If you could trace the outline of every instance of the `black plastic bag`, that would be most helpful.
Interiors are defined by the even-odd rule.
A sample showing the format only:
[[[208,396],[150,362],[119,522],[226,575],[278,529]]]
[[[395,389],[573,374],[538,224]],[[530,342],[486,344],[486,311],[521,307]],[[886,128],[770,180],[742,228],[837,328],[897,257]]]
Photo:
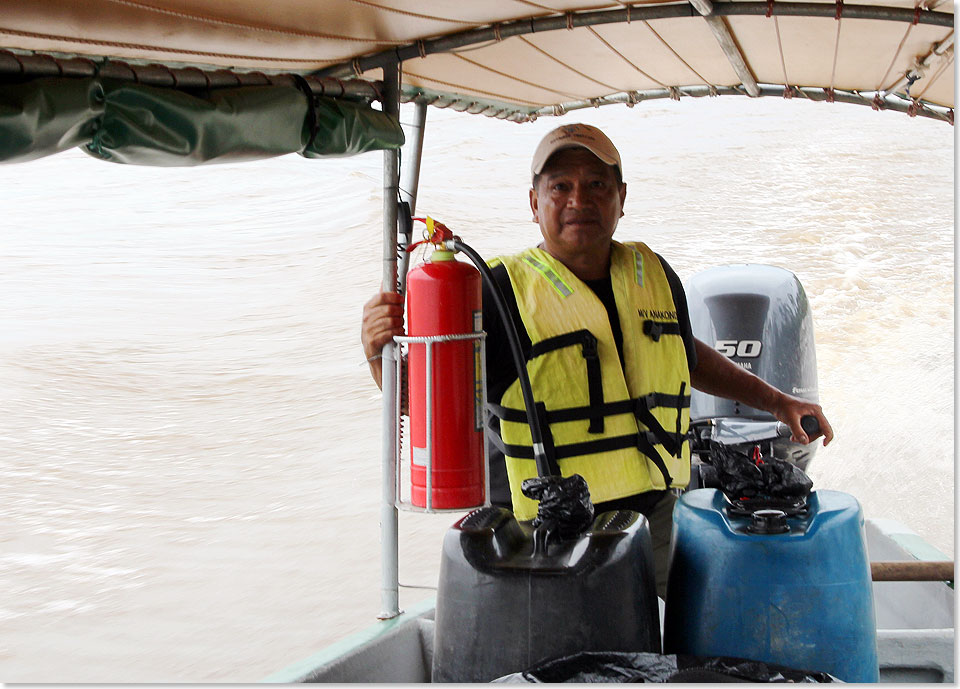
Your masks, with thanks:
[[[716,470],[721,490],[733,501],[744,499],[795,501],[805,500],[812,488],[813,482],[800,468],[784,460],[771,457],[761,459],[758,463],[736,448],[715,442],[711,442],[711,462]]]
[[[651,682],[656,683],[677,682],[681,683],[704,682],[717,683],[730,682],[768,683],[793,682],[827,683],[841,681],[826,673],[800,670],[763,662],[731,657],[705,657],[681,654],[662,655],[653,653],[583,652],[548,661],[528,670],[504,676],[494,681],[500,683],[615,683]]]
[[[543,525],[551,532],[565,539],[576,537],[585,531],[593,522],[594,510],[586,480],[577,473],[569,477],[554,476],[536,477],[524,480],[521,486],[522,493],[529,498],[539,501],[538,514],[533,523],[534,528]]]

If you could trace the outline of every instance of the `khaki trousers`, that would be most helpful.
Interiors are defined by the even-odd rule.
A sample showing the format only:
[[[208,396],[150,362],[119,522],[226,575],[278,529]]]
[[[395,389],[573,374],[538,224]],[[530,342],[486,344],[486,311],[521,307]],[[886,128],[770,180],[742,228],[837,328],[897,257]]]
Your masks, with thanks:
[[[658,502],[647,518],[649,523],[653,548],[653,556],[657,595],[665,600],[672,528],[672,516],[677,497],[672,491],[668,491]]]

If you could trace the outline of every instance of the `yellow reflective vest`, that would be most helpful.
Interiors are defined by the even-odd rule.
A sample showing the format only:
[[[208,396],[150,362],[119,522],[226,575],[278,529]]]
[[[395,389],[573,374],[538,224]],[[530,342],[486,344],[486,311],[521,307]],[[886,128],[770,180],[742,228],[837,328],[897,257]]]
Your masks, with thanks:
[[[563,475],[581,474],[588,483],[592,501],[596,503],[669,487],[686,487],[690,477],[689,443],[685,441],[689,423],[690,376],[673,297],[660,260],[644,243],[612,243],[610,275],[623,337],[624,371],[605,308],[594,292],[547,252],[536,248],[491,262],[502,262],[509,275],[523,324],[533,344],[526,364],[535,401],[543,404],[549,431],[543,441],[552,448]],[[490,411],[500,419],[500,437],[493,440],[504,451],[514,511],[519,520],[535,517],[538,503],[524,496],[519,488],[523,480],[537,475],[530,431],[527,423],[519,381],[514,381],[497,404],[489,404]]]

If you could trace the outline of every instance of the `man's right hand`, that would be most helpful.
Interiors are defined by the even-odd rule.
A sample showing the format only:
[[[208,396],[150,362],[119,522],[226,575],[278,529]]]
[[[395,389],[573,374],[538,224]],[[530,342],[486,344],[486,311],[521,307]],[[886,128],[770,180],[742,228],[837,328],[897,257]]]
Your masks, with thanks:
[[[397,293],[389,292],[380,292],[373,297],[364,305],[361,332],[361,340],[365,357],[370,365],[371,374],[378,386],[381,386],[382,368],[381,359],[375,357],[380,354],[384,345],[391,341],[395,335],[404,335],[403,318],[403,296]]]

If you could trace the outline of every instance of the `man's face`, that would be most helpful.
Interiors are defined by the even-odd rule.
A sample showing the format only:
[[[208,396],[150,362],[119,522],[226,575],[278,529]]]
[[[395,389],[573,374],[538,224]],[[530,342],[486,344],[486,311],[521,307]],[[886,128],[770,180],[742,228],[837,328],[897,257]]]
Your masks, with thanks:
[[[547,252],[563,262],[575,256],[597,252],[605,257],[622,211],[627,185],[618,182],[614,168],[604,163],[588,150],[578,147],[559,151],[552,156],[544,167],[534,189],[530,190],[530,202],[534,220],[539,223]]]

